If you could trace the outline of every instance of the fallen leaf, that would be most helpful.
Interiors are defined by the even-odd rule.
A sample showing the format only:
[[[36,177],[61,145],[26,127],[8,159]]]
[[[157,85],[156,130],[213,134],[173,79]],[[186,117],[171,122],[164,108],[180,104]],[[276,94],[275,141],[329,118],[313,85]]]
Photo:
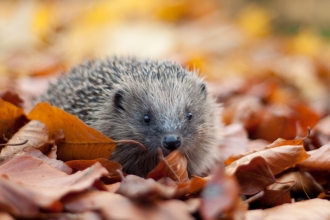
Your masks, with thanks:
[[[44,153],[48,150],[51,145],[54,145],[55,142],[49,140],[49,131],[45,124],[41,122],[36,120],[33,120],[29,122],[18,131],[13,136],[8,142],[6,147],[4,147],[1,151],[0,156],[5,157],[9,157],[13,155],[18,153],[23,152],[24,148],[25,148],[29,147],[38,149]],[[19,144],[15,146],[10,146],[14,144]],[[21,144],[19,143],[23,143],[26,142],[25,144]]]
[[[16,216],[27,217],[33,217],[38,213],[40,208],[46,210],[59,212],[63,210],[61,203],[59,201],[61,198],[69,193],[75,193],[83,191],[92,186],[95,181],[103,175],[107,174],[106,170],[98,163],[92,167],[81,172],[70,175],[55,169],[43,161],[33,157],[24,155],[22,156],[16,156],[6,163],[0,166],[0,194],[2,195],[0,199],[0,207],[7,207],[7,211],[8,211]]]
[[[320,193],[324,191],[323,187],[317,182],[315,180],[312,175],[308,172],[304,171],[293,171],[289,172],[286,172],[276,177],[276,179],[278,183],[273,186],[270,186],[269,189],[280,190],[284,190],[289,188],[291,189],[291,193],[293,197],[304,198],[308,199],[311,198],[316,198]],[[287,183],[285,184],[280,184],[282,183]]]
[[[91,191],[83,194],[70,196],[63,201],[66,210],[70,212],[81,212],[89,210],[99,210],[102,215],[104,219],[132,219],[137,220],[154,219],[165,220],[169,219],[178,220],[191,220],[193,219],[189,213],[187,205],[183,202],[178,200],[158,201],[151,203],[144,204],[142,203],[136,203],[129,199],[121,195],[107,192]]]
[[[204,178],[196,176],[193,176],[189,181],[189,189],[188,193],[190,194],[199,192],[200,191],[204,188],[208,181],[209,181],[210,177],[206,177]]]
[[[274,141],[274,142],[258,149],[253,150],[242,154],[234,155],[229,156],[225,161],[225,165],[229,165],[236,160],[237,160],[248,155],[264,150],[281,146],[290,145],[299,145],[303,144],[303,139],[291,140],[287,140],[280,138]]]
[[[19,128],[27,122],[27,119],[23,109],[19,108],[8,102],[4,101],[0,98],[0,116],[1,114],[0,123],[0,143],[3,142],[3,137],[7,138],[7,139],[11,138],[14,133],[16,133]]]
[[[290,190],[270,190],[266,189],[265,191],[264,189],[264,194],[257,202],[264,208],[277,206],[282,205],[286,203],[292,203],[290,194]]]
[[[108,172],[107,176],[102,176],[102,181],[106,183],[106,184],[110,184],[121,181],[121,178],[117,171],[118,170],[122,171],[122,167],[119,163],[114,161],[109,161],[108,159],[102,158],[98,158],[100,159],[88,160],[75,160],[67,161],[65,164],[72,168],[74,172],[78,171],[79,170],[83,170],[89,167],[98,162],[105,168],[106,168]]]
[[[160,158],[158,165],[151,171],[149,173],[146,178],[152,178],[156,180],[157,180],[163,177],[169,177],[175,181],[184,182],[188,181],[187,162],[187,160],[184,155],[183,155],[178,151],[176,150],[172,152],[169,155],[164,158],[161,153]]]
[[[220,154],[223,159],[225,159],[231,155],[235,155],[243,153],[247,151],[248,138],[248,134],[242,124],[236,123],[232,123],[224,128],[224,135],[222,143],[223,143],[220,148],[221,153]]]
[[[3,220],[14,220],[14,218],[12,216],[5,212],[0,212],[0,219]]]
[[[250,161],[252,158],[260,156],[264,158],[266,161],[274,176],[275,175],[290,167],[291,167],[303,161],[309,157],[309,156],[304,149],[303,145],[287,145],[285,146],[273,147],[273,148],[256,151],[245,156],[239,159],[234,161],[226,168],[227,172],[233,172],[228,170],[234,170],[242,164],[246,164],[246,161]]]
[[[234,216],[235,208],[238,202],[239,198],[239,187],[234,177],[229,175],[224,172],[223,168],[219,166],[212,175],[211,179],[208,182],[204,188],[201,194],[202,199],[200,209],[200,213],[203,219],[216,219],[217,216],[224,214],[228,216]]]
[[[315,136],[316,141],[322,146],[326,144],[330,141],[330,115],[328,115],[318,122],[316,126],[312,129],[312,136]]]
[[[268,186],[276,182],[276,180],[265,159],[260,156],[251,158],[253,159],[246,161],[238,166],[231,166],[225,167],[225,172],[230,175],[234,175],[236,178],[240,187],[241,194],[252,195],[257,193],[263,190]]]
[[[330,202],[326,200],[318,199],[312,199],[310,200],[302,201],[290,204],[286,204],[263,210],[257,210],[247,211],[245,218],[247,220],[254,220],[258,219],[269,220],[279,220],[288,219],[292,220],[309,219],[330,219]]]
[[[329,170],[330,168],[330,143],[327,143],[327,144],[315,150],[309,151],[308,152],[311,156],[298,164],[296,165],[302,169],[311,170]]]
[[[58,130],[63,129],[65,136],[65,142],[58,146],[58,150],[57,154],[59,159],[64,161],[80,159],[86,159],[109,158],[116,146],[115,142],[111,139],[105,136],[94,129],[88,126],[76,117],[56,107],[52,106],[48,103],[40,103],[29,113],[28,118],[31,120],[39,120],[46,124],[50,132],[51,136],[55,134]]]
[[[250,137],[254,139],[262,139],[270,141],[274,141],[279,137],[287,139],[291,139],[296,138],[297,128],[296,124],[298,119],[294,111],[285,105],[270,105],[265,109],[265,113],[262,118],[259,125],[256,130],[252,133],[250,133]]]
[[[15,92],[9,90],[1,93],[0,94],[0,99],[2,99],[2,100],[10,103],[14,105],[19,108],[23,108],[24,102],[24,100]]]
[[[154,180],[152,179],[146,179],[133,175],[127,175],[122,181],[119,188],[116,192],[117,193],[123,195],[127,197],[135,200],[150,201],[161,198],[164,199],[169,199],[174,197],[176,192],[176,187],[170,187],[162,185]]]
[[[27,150],[23,152],[18,154],[19,155],[27,155],[32,156],[36,158],[38,158],[42,160],[48,164],[56,169],[66,173],[69,174],[70,174],[72,173],[72,169],[62,161],[56,159],[50,158],[45,155],[40,151],[36,149],[32,148],[28,149],[25,149]],[[54,148],[53,146],[52,151],[56,151],[55,146]]]

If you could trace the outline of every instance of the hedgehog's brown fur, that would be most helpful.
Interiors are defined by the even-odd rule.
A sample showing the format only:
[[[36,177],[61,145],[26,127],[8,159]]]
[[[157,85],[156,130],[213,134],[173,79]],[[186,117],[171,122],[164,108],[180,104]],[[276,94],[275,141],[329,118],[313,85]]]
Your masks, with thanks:
[[[162,147],[162,139],[165,134],[176,132],[181,138],[181,146],[177,149],[184,154],[188,160],[188,173],[200,175],[209,169],[214,163],[218,156],[218,142],[221,137],[221,128],[219,107],[206,91],[206,85],[196,72],[188,71],[179,65],[169,61],[162,62],[132,58],[115,58],[89,61],[70,70],[68,75],[60,78],[56,84],[51,84],[47,92],[38,99],[38,101],[47,101],[77,116],[86,123],[114,140],[131,139],[142,143],[147,149],[147,153],[135,146],[122,145],[117,147],[110,159],[121,163],[125,172],[144,176],[156,166],[158,159],[157,148],[160,147],[166,156],[170,151]],[[147,113],[150,117],[150,123],[145,125],[144,118]],[[186,119],[189,111],[193,116],[191,120]]]

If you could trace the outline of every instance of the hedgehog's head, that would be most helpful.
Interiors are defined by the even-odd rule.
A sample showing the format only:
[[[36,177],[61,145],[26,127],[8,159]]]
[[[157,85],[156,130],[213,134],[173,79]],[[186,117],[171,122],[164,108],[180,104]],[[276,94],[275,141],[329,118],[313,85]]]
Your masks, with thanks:
[[[179,66],[175,66],[171,63],[165,63],[156,70],[148,69],[143,73],[139,73],[139,76],[133,74],[122,78],[122,82],[118,83],[112,91],[109,99],[109,103],[102,107],[102,121],[99,121],[97,129],[106,135],[116,140],[128,139],[137,141],[141,143],[147,148],[147,153],[136,146],[126,145],[118,146],[111,158],[112,159],[120,162],[123,166],[125,172],[132,173],[139,175],[144,176],[157,164],[158,159],[157,148],[161,148],[165,156],[174,150],[178,150],[185,155],[188,161],[188,172],[195,174],[200,174],[206,170],[210,163],[217,155],[217,139],[220,117],[217,105],[207,92],[206,86],[202,79],[198,77],[196,73],[191,73]]]

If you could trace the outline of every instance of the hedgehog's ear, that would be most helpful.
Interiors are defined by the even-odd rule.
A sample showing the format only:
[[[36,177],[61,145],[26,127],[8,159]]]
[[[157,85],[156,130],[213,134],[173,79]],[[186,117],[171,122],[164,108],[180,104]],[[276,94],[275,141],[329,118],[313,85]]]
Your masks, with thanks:
[[[207,94],[206,84],[203,82],[204,83],[200,84],[200,89],[202,93],[206,98]]]
[[[124,92],[123,90],[119,90],[115,93],[114,98],[114,105],[116,109],[120,109],[124,111],[123,105],[124,97]]]

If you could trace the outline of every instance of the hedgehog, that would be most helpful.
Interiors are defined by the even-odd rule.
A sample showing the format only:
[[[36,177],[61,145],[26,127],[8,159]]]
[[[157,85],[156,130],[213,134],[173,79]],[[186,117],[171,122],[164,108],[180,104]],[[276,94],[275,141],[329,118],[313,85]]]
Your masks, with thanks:
[[[66,111],[76,116],[88,125],[114,140],[133,140],[139,142],[145,146],[147,150],[145,151],[138,147],[131,144],[119,144],[109,159],[121,163],[124,172],[144,177],[159,163],[159,147],[165,156],[176,150],[180,151],[187,159],[187,166],[188,174],[203,175],[211,169],[219,158],[218,146],[222,136],[222,126],[220,114],[221,107],[208,92],[206,83],[199,75],[197,70],[189,70],[174,62],[166,60],[160,61],[130,57],[114,57],[110,58],[90,60],[74,67],[58,79],[56,83],[50,84],[48,90],[36,101],[45,101]]]

